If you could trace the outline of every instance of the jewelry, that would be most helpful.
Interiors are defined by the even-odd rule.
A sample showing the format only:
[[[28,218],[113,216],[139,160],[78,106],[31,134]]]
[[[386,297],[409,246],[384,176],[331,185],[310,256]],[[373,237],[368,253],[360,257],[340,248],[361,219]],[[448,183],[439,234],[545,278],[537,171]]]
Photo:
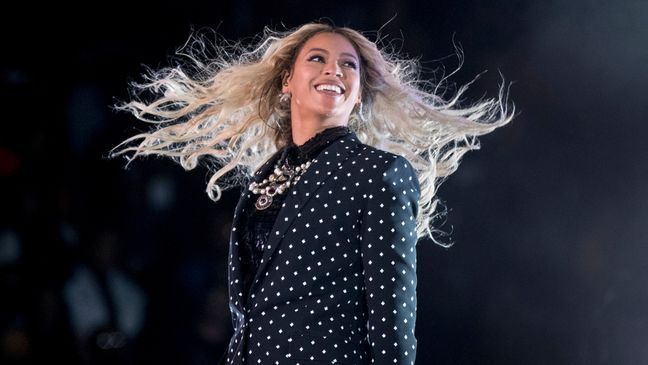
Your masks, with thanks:
[[[284,163],[280,168],[278,163],[275,165],[273,173],[259,183],[253,181],[249,186],[249,190],[255,194],[260,194],[255,204],[256,210],[263,210],[267,208],[272,204],[273,198],[276,194],[282,194],[292,185],[296,184],[306,170],[311,165],[312,161],[308,161],[294,168]]]
[[[290,93],[286,92],[287,93],[282,93],[279,98],[279,102],[282,103],[288,103],[290,101],[291,95]]]
[[[357,108],[355,111],[356,114],[361,121],[365,122],[367,121],[365,116],[363,112],[363,102],[361,101],[355,105]]]

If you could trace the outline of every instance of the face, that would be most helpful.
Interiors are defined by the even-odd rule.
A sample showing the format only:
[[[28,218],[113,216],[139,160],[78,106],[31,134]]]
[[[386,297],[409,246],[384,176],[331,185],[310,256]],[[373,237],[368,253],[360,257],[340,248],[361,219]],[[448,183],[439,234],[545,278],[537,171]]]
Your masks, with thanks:
[[[348,39],[341,35],[334,33],[319,33],[309,39],[303,46],[297,56],[290,74],[286,77],[282,91],[291,93],[291,114],[293,118],[299,118],[303,119],[314,118],[329,125],[347,125],[349,117],[355,105],[360,102],[360,59],[355,49]]]

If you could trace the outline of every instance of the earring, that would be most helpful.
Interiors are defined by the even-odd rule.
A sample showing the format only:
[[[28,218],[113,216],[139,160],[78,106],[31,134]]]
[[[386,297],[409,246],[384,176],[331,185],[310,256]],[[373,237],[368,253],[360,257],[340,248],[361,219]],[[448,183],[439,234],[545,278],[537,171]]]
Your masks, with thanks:
[[[358,117],[361,121],[365,122],[367,121],[365,115],[364,117],[363,108],[363,104],[361,100],[360,102],[356,104],[357,108],[356,113]]]
[[[289,92],[285,92],[287,93],[282,93],[279,98],[279,102],[282,103],[286,103],[290,101],[291,95]]]
[[[291,97],[291,94],[288,92],[282,92],[282,94],[280,96],[279,101],[283,103],[289,101]],[[283,82],[283,87],[288,87],[288,82],[286,81]]]

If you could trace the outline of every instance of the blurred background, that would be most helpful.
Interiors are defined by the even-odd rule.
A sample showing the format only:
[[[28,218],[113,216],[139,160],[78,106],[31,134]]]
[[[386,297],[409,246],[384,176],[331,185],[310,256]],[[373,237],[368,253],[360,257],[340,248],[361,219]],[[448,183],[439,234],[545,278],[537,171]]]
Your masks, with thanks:
[[[482,150],[467,154],[458,172],[443,184],[439,194],[449,211],[442,228],[455,245],[448,250],[425,240],[419,243],[418,364],[648,364],[648,146],[646,142],[648,105],[648,1],[532,0],[490,1],[330,1],[326,2],[210,1],[119,1],[44,5],[28,2],[3,6],[0,103],[3,109],[0,148],[0,361],[3,365],[60,362],[68,364],[216,364],[232,332],[227,303],[226,272],[227,241],[238,190],[229,192],[216,204],[203,193],[209,173],[204,167],[188,172],[168,160],[151,158],[125,165],[124,159],[105,159],[112,146],[148,126],[110,108],[129,97],[128,82],[140,80],[145,67],[164,67],[193,30],[211,26],[227,39],[248,39],[268,27],[280,30],[325,17],[338,24],[369,32],[379,30],[404,56],[421,58],[429,77],[444,67],[449,72],[459,65],[452,40],[462,46],[466,60],[448,86],[464,84],[488,69],[471,88],[466,100],[496,96],[501,73],[512,84],[511,97],[520,113],[513,123],[481,139]]]

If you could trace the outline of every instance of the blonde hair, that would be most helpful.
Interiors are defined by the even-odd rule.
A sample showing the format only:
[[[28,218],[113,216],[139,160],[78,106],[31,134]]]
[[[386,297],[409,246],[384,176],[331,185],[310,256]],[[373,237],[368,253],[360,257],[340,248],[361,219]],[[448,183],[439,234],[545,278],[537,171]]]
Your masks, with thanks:
[[[469,85],[464,85],[448,100],[437,94],[440,83],[434,86],[429,82],[419,80],[417,61],[399,59],[396,55],[379,50],[376,44],[355,30],[318,23],[310,23],[288,32],[282,33],[266,29],[261,40],[249,47],[241,43],[214,45],[215,55],[205,55],[206,45],[202,37],[193,36],[178,53],[189,58],[191,63],[149,72],[145,77],[146,82],[132,85],[135,92],[149,92],[156,96],[152,101],[135,100],[116,106],[121,110],[130,111],[140,120],[156,124],[157,129],[132,136],[113,149],[113,156],[131,152],[129,159],[152,154],[169,156],[175,159],[187,170],[194,169],[199,161],[215,163],[214,172],[207,184],[207,194],[214,200],[219,200],[222,188],[243,183],[260,164],[290,140],[290,105],[281,98],[282,77],[291,70],[295,57],[307,40],[318,33],[333,32],[346,37],[356,49],[361,60],[362,108],[356,108],[350,117],[349,126],[363,143],[403,156],[411,163],[417,174],[421,190],[417,220],[417,237],[428,236],[441,245],[435,234],[443,232],[432,226],[433,221],[441,215],[437,210],[440,200],[435,196],[439,185],[458,168],[461,157],[467,152],[479,148],[478,137],[508,123],[514,115],[514,105],[509,110],[505,86],[501,85],[498,98],[483,100],[466,107],[459,107],[460,99]]]

